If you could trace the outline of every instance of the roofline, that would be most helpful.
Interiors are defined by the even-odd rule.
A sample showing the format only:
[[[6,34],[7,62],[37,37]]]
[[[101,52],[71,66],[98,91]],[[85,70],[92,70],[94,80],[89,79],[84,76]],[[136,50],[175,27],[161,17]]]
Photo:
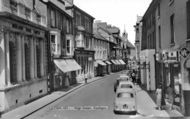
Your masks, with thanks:
[[[149,13],[153,8],[154,10],[154,7],[161,1],[159,0],[152,0],[152,2],[150,3],[148,8],[144,14],[141,20],[142,21],[144,20],[142,19],[146,19],[145,18]]]
[[[74,9],[76,9],[80,11],[90,17],[94,20],[95,18],[91,15],[86,12],[75,5],[73,5]]]

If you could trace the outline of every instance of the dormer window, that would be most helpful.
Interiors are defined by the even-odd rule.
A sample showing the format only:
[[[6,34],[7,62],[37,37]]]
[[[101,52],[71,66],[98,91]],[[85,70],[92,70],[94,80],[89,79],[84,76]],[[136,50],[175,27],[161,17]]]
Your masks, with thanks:
[[[174,0],[169,0],[169,6],[173,4]]]
[[[18,5],[16,1],[14,0],[10,0],[10,7],[12,11],[13,12],[17,12],[17,5]]]
[[[31,19],[31,10],[29,8],[25,8],[25,15],[27,19]]]
[[[41,23],[41,15],[37,14],[36,17],[36,21],[39,23]]]

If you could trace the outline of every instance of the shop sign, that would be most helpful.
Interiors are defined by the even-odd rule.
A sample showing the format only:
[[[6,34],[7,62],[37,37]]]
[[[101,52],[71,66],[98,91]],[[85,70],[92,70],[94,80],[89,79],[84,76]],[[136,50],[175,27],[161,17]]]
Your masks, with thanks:
[[[190,52],[187,48],[183,47],[185,48],[181,48],[180,51],[180,55],[184,57],[185,59],[189,54]]]
[[[156,61],[160,61],[161,60],[161,56],[160,53],[156,53]]]
[[[173,62],[178,62],[179,60],[178,52],[176,51],[165,51],[164,53],[163,51],[162,58],[164,62],[170,62],[168,63]]]

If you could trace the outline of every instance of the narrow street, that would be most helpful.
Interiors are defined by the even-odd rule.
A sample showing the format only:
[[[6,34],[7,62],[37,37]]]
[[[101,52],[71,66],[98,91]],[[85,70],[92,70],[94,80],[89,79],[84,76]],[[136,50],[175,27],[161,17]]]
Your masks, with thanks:
[[[120,119],[133,118],[154,117],[168,117],[168,114],[164,111],[159,111],[154,108],[155,105],[153,101],[149,98],[147,93],[139,88],[137,87],[137,100],[138,114],[136,115],[121,115],[117,114],[117,115],[113,113],[113,105],[115,93],[113,88],[115,80],[119,75],[117,74],[113,74],[111,75],[106,77],[102,79],[86,85],[77,90],[70,94],[64,97],[49,105],[35,113],[26,118],[29,119]]]

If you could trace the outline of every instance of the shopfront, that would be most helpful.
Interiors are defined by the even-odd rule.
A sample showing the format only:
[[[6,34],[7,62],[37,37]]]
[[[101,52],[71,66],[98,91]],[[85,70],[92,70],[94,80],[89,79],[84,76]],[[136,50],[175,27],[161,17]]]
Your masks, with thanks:
[[[56,90],[69,87],[69,86],[77,83],[76,78],[76,71],[81,70],[81,66],[73,59],[54,59],[55,69],[53,84],[54,91],[55,90]]]
[[[103,61],[107,64],[106,67],[106,73],[109,74],[111,73],[111,67],[112,63],[109,61]]]
[[[86,50],[82,48],[77,48],[79,49],[75,49],[75,54],[74,52],[75,56],[74,54],[75,59],[79,65],[80,65],[82,69],[77,71],[76,75],[77,79],[77,81],[81,81],[84,80],[85,76],[87,78],[93,78],[94,76],[94,54],[95,52],[91,50]]]
[[[118,63],[114,60],[111,60],[112,64],[111,68],[112,72],[116,72],[117,71],[117,67]]]
[[[181,64],[179,60],[179,55],[177,50],[164,50],[162,54],[162,62],[163,64],[161,68],[162,68],[162,73],[163,77],[162,82],[163,93],[164,99],[167,98],[167,91],[166,91],[168,87],[171,87],[173,89],[174,93],[173,97],[174,103],[173,103],[175,107],[176,107],[180,110],[181,109],[182,99],[182,81]]]
[[[107,64],[105,63],[101,60],[96,60],[97,66],[96,68],[97,76],[103,76],[107,74],[107,70],[106,67],[107,69]]]

